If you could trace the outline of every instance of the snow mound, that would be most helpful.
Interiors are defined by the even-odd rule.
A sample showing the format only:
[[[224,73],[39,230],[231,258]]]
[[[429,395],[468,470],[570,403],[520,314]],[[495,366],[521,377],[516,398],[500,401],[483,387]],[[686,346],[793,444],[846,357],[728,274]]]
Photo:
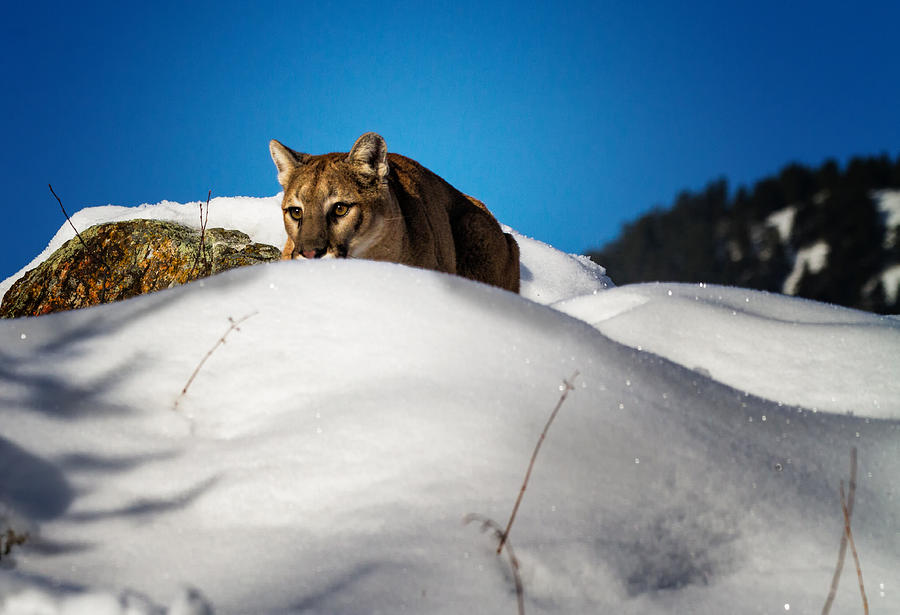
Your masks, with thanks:
[[[0,578],[0,592],[8,594],[4,600],[0,594],[0,615],[202,615],[212,615],[214,611],[212,607],[200,592],[192,588],[185,588],[178,593],[167,608],[161,607],[142,595],[132,591],[118,593],[99,591],[71,590],[56,588],[49,588],[26,584],[16,589],[14,584],[7,584]]]
[[[817,410],[854,413],[875,418],[900,419],[900,320],[816,302],[738,288],[670,283],[629,285],[556,303],[552,307],[590,323],[613,340],[644,351],[652,352],[733,387],[770,400]]]
[[[613,287],[613,283],[606,275],[605,269],[591,261],[588,256],[566,254],[540,241],[526,237],[507,228],[506,232],[511,232],[519,245],[521,266],[521,295],[538,303],[546,305],[574,297],[591,294]]]
[[[700,613],[818,612],[828,593],[843,525],[837,489],[848,477],[851,448],[860,456],[852,526],[874,614],[900,611],[896,572],[900,565],[900,511],[895,500],[900,461],[895,364],[885,358],[898,355],[897,322],[799,300],[736,290],[668,285],[610,288],[601,268],[522,237],[524,297],[436,272],[365,261],[281,262],[232,271],[185,286],[96,308],[0,322],[0,525],[30,536],[0,561],[0,613],[396,613],[515,613],[516,598],[506,559],[497,557],[495,540],[461,521],[476,512],[505,525],[539,434],[568,379],[574,386],[546,437],[510,537],[521,565],[527,613]],[[830,356],[818,366],[843,383],[833,413],[792,405],[791,396],[821,385],[815,370],[800,369],[802,351]],[[843,579],[832,612],[857,612],[860,604],[855,579]],[[253,231],[239,221],[225,226]]]

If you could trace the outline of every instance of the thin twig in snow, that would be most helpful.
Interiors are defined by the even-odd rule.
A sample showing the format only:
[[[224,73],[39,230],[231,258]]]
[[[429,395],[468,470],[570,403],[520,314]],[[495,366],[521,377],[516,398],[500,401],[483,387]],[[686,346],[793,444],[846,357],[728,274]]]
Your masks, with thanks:
[[[184,386],[180,394],[176,400],[173,409],[177,411],[180,402],[187,392],[188,389],[203,366],[217,348],[225,343],[227,335],[235,330],[240,331],[239,326],[240,324],[258,313],[255,311],[237,320],[229,317],[230,326],[225,332],[208,351],[198,364]]]
[[[8,528],[5,533],[0,533],[0,560],[1,558],[10,554],[13,546],[19,546],[25,544],[29,538],[29,533],[17,534],[12,528]]]
[[[511,543],[506,539],[506,549],[510,564],[517,596],[518,611],[519,615],[524,615],[524,587],[519,572],[519,562],[515,555]],[[464,519],[464,523],[467,524],[473,521],[478,521],[481,525],[482,532],[487,531],[489,529],[493,531],[498,540],[504,539],[504,532],[502,527],[491,519],[474,513],[467,515]]]
[[[563,391],[542,432],[541,433],[533,452],[527,471],[504,533],[502,532],[497,550],[497,554],[501,553],[505,543],[507,540],[522,500],[539,451],[550,427],[570,391],[574,390],[573,382],[580,373],[576,370],[569,379],[563,381]]]
[[[869,611],[867,598],[864,586],[860,563],[854,540],[852,534],[850,520],[851,519],[847,501],[844,492],[844,484],[841,480],[840,487],[840,493],[842,510],[844,518],[845,534],[849,543],[854,560],[856,568],[863,607],[864,614],[868,615]]]
[[[466,524],[472,521],[479,521],[482,525],[482,531],[492,529],[498,540],[498,547],[496,553],[500,555],[505,545],[512,570],[516,590],[519,615],[524,615],[524,587],[519,574],[519,563],[513,551],[509,538],[509,533],[522,500],[539,451],[551,425],[567,397],[569,392],[574,390],[573,383],[580,373],[576,370],[568,380],[564,380],[561,387],[562,393],[555,407],[551,413],[541,433],[533,452],[521,487],[512,512],[505,530],[498,523],[491,519],[472,512],[463,519]]]
[[[829,593],[822,611],[822,615],[828,615],[836,595],[845,559],[848,540],[848,532],[844,531],[841,537],[838,558]],[[853,511],[856,486],[857,464],[857,448],[852,447],[850,457],[850,478],[848,495],[846,505],[848,524]]]

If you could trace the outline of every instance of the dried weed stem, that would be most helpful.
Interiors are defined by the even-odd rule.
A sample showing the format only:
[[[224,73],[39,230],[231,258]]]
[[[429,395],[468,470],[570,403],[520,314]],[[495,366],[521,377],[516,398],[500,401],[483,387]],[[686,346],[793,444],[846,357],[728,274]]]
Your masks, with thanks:
[[[505,531],[502,532],[497,550],[498,556],[501,552],[507,540],[522,500],[538,454],[541,447],[551,426],[570,391],[574,390],[573,383],[580,373],[576,370],[569,379],[563,381],[562,393],[555,407],[549,417],[540,435],[533,452],[522,484],[507,525]]]
[[[524,588],[519,571],[519,562],[515,555],[511,543],[506,539],[506,549],[513,577],[516,592],[518,609],[519,615],[524,615]],[[472,513],[463,518],[465,524],[475,521],[481,523],[481,531],[484,532],[490,529],[499,540],[503,540],[505,536],[503,528],[496,522],[484,516]]]
[[[863,607],[863,611],[865,615],[869,613],[867,597],[864,586],[859,557],[855,545],[851,529],[850,517],[850,513],[844,491],[844,481],[840,482],[840,491],[841,503],[844,520],[844,525],[845,535],[849,543],[855,564]]]
[[[30,538],[28,533],[19,534],[10,528],[5,532],[0,534],[0,560],[1,558],[10,554],[13,546],[21,546]]]
[[[850,472],[849,489],[845,498],[843,480],[840,484],[840,497],[844,523],[844,530],[841,537],[838,558],[829,593],[822,611],[822,615],[828,615],[835,598],[843,568],[848,544],[850,544],[856,565],[857,573],[863,604],[864,614],[868,614],[868,607],[859,560],[851,530],[851,520],[853,511],[856,487],[857,467],[857,448],[853,447],[850,454]]]
[[[197,255],[188,276],[189,281],[192,278],[202,258],[205,251],[205,232],[208,219],[210,196],[211,198],[211,188],[207,195],[205,211],[202,201],[199,205],[200,225],[201,232]]]
[[[181,392],[175,402],[173,409],[177,411],[180,401],[186,394],[188,389],[205,363],[211,356],[217,348],[225,343],[228,335],[235,330],[240,331],[239,325],[251,317],[259,313],[255,311],[235,321],[232,317],[228,318],[230,325],[224,333],[208,351],[198,364],[184,386]]]
[[[505,529],[492,519],[475,513],[468,514],[464,519],[465,524],[475,521],[480,522],[482,531],[492,530],[498,541],[497,555],[501,555],[504,545],[506,547],[516,591],[519,615],[524,615],[524,587],[519,572],[519,562],[515,555],[509,540],[509,535],[525,492],[540,449],[552,424],[570,391],[574,390],[574,382],[580,373],[576,370],[569,379],[563,381],[561,388],[562,393],[556,405],[550,415],[541,433],[533,451],[525,476],[511,514]]]
[[[51,192],[56,199],[66,219],[80,241],[87,251],[88,247],[77,229],[74,225],[70,217],[66,211],[62,203],[60,197],[56,193],[52,187],[52,184],[47,183]]]
[[[48,187],[57,201],[64,216],[78,238],[85,250],[90,254],[97,257],[100,261],[104,269],[101,284],[100,302],[103,303],[105,302],[107,279],[108,274],[112,271],[103,254],[98,252],[94,252],[86,243],[75,226],[62,203],[60,198],[48,182]]]

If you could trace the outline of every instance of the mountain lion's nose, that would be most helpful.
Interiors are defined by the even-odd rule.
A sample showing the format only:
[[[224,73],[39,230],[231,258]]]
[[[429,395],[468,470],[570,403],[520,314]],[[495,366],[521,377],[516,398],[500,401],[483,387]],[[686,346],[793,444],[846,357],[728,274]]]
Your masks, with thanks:
[[[303,250],[302,255],[304,258],[311,259],[319,258],[326,253],[326,249],[321,249],[317,250],[313,249],[314,250]]]

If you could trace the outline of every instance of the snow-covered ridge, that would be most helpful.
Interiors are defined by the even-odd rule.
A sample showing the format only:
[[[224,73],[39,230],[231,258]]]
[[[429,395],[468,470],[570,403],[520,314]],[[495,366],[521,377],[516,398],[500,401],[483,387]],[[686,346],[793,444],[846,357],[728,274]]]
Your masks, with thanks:
[[[533,447],[565,380],[578,371],[574,388],[547,436],[510,537],[522,566],[527,613],[698,613],[819,612],[827,595],[843,524],[836,488],[848,475],[850,448],[857,447],[860,464],[853,525],[873,613],[900,612],[897,477],[900,473],[900,320],[767,293],[702,285],[654,284],[612,288],[599,266],[522,236],[523,296],[434,272],[368,261],[282,262],[228,272],[182,287],[97,308],[0,322],[0,524],[31,536],[0,563],[0,613],[162,613],[202,613],[206,603],[218,613],[516,612],[511,580],[491,538],[460,520],[473,511],[505,523]],[[279,245],[282,233],[276,199],[212,201],[209,225],[241,229],[257,241]],[[199,224],[196,204],[143,207],[140,214]],[[174,410],[185,381],[234,319],[250,315],[213,353]],[[854,578],[844,577],[832,612],[860,612]],[[81,226],[137,211],[81,211],[72,219]]]

